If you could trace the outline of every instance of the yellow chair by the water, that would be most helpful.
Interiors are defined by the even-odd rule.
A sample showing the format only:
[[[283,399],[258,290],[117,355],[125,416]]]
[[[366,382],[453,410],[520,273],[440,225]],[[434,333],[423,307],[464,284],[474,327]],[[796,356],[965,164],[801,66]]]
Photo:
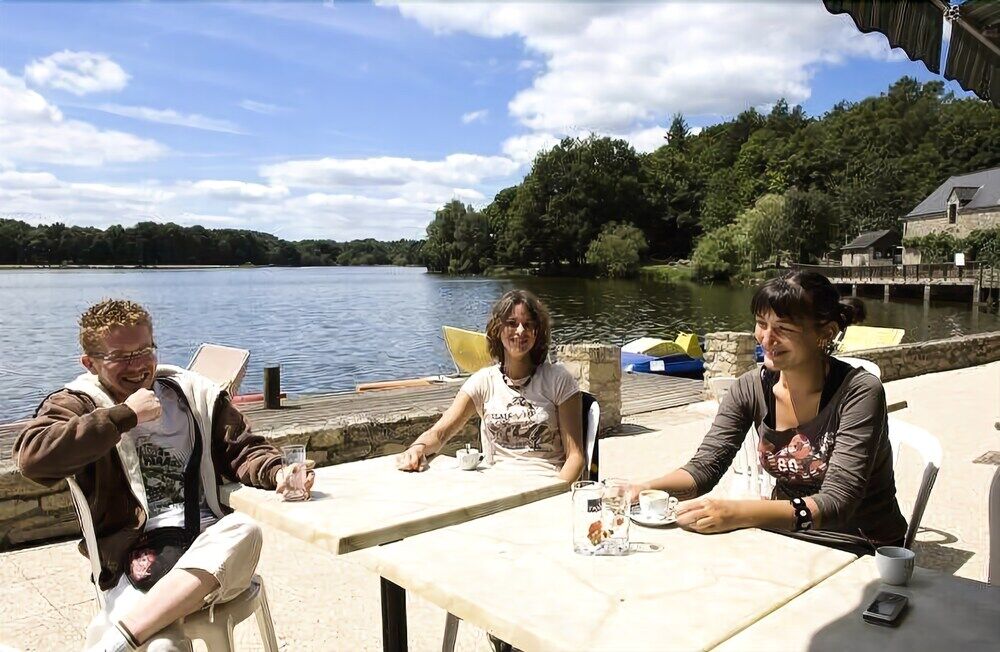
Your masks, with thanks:
[[[645,337],[634,340],[622,346],[622,352],[640,354],[658,357],[681,354],[685,354],[692,358],[701,358],[703,354],[696,335],[681,333],[676,339],[672,341],[659,338]]]
[[[471,331],[449,326],[442,326],[444,341],[452,358],[458,374],[470,374],[494,363],[489,351],[487,340],[485,333]]]
[[[837,353],[846,353],[860,350],[895,346],[900,343],[905,333],[905,329],[860,326],[854,325],[846,328],[838,344]]]

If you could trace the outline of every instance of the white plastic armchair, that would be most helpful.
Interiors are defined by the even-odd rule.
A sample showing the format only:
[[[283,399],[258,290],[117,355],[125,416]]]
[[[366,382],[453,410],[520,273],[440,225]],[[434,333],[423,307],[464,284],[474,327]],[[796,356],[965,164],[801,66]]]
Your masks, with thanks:
[[[845,362],[856,368],[860,367],[876,376],[877,378],[881,379],[881,369],[877,364],[871,361],[859,358],[840,356],[833,356],[839,360]]]
[[[987,583],[994,585],[1000,584],[1000,466],[994,473],[989,492],[989,534],[990,548],[987,572]]]
[[[204,343],[199,346],[187,368],[208,378],[216,383],[232,395],[236,395],[245,374],[250,354],[249,350],[208,343]]]
[[[905,446],[914,449],[922,457],[923,469],[919,486],[913,505],[903,546],[910,549],[918,529],[942,462],[942,449],[938,439],[922,428],[890,416],[889,421],[889,438],[892,449],[894,472],[898,467],[900,451]]]

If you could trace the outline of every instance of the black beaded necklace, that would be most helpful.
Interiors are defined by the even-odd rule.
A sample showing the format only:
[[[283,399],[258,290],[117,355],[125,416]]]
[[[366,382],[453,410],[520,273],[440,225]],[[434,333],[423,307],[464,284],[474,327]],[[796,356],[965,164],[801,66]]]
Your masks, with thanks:
[[[523,391],[530,383],[537,368],[533,368],[530,374],[525,378],[515,380],[509,377],[504,368],[504,365],[501,365],[500,370],[505,384],[510,388],[517,391]]]

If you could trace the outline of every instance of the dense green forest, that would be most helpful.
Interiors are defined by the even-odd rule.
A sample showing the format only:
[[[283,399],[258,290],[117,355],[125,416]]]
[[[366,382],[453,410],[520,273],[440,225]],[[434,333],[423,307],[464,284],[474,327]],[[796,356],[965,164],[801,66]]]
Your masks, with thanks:
[[[520,184],[502,190],[481,210],[452,200],[436,212],[423,241],[380,242],[372,239],[343,243],[321,240],[289,242],[265,233],[145,222],[126,228],[114,226],[104,230],[55,224],[35,227],[13,220],[0,220],[0,264],[110,264],[133,265],[201,264],[308,265],[425,264],[433,273],[478,274],[500,265],[551,273],[627,276],[635,273],[643,260],[690,259],[700,278],[719,279],[749,275],[765,265],[815,261],[865,230],[900,229],[900,218],[951,175],[1000,166],[1000,111],[977,99],[956,99],[941,83],[902,78],[881,95],[855,103],[840,102],[822,117],[807,117],[802,108],[780,101],[766,114],[750,108],[732,119],[694,132],[681,114],[674,117],[663,146],[648,154],[637,153],[627,141],[606,137],[568,138],[538,156]],[[947,259],[955,246],[1000,257],[1000,230],[996,229],[959,241],[931,238],[927,243],[935,257]]]
[[[67,226],[59,223],[37,226],[9,219],[0,219],[0,264],[161,265],[275,265],[298,266],[361,265],[422,265],[421,249],[424,241],[404,240],[385,242],[368,239],[340,243],[328,240],[285,241],[269,234],[246,230],[224,229],[206,229],[200,226],[185,227],[170,223],[145,222],[126,228],[116,225],[103,230],[90,227]]]
[[[840,102],[822,117],[808,117],[801,108],[779,101],[766,115],[750,108],[732,119],[693,133],[682,116],[676,114],[660,149],[640,155],[624,140],[601,137],[566,139],[537,157],[522,183],[503,190],[481,211],[454,201],[439,209],[428,229],[423,253],[429,270],[450,273],[479,273],[495,265],[532,266],[551,273],[578,273],[584,269],[613,277],[634,272],[637,253],[655,259],[690,258],[699,277],[719,279],[746,274],[765,264],[815,261],[865,230],[900,229],[900,219],[950,175],[1000,166],[1000,111],[977,99],[958,99],[943,90],[943,83],[902,78],[881,95],[855,103]],[[619,235],[624,224],[641,230],[641,237]]]

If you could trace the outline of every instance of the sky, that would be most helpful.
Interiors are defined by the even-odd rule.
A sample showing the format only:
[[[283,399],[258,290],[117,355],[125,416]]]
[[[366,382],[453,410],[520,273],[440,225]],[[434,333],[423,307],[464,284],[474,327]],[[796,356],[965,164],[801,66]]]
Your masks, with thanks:
[[[0,217],[101,227],[149,221],[259,230],[288,239],[422,238],[435,210],[453,198],[483,208],[500,189],[520,182],[536,154],[564,137],[594,133],[625,138],[640,152],[661,146],[672,116],[679,111],[695,130],[728,119],[751,106],[766,112],[781,97],[818,117],[838,102],[878,95],[904,74],[924,81],[939,78],[888,45],[882,34],[859,34],[848,17],[828,14],[819,0],[767,2],[514,3],[348,2],[203,4],[189,3],[23,3],[0,0]]]

